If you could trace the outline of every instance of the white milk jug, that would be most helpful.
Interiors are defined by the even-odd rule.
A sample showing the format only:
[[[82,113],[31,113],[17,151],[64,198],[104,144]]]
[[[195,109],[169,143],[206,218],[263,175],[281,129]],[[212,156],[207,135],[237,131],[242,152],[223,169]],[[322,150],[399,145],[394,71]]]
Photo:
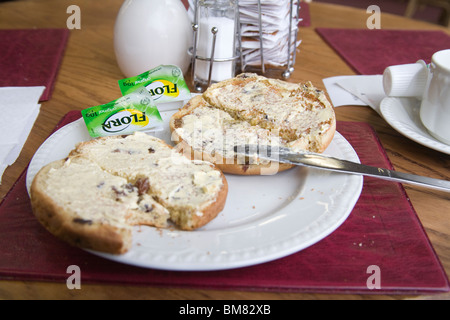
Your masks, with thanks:
[[[188,51],[191,46],[193,34],[192,26],[185,7],[180,0],[126,0],[122,5],[115,23],[114,36],[114,48],[118,64],[125,77],[133,77],[161,65],[176,65],[185,73],[189,70],[190,58]]]

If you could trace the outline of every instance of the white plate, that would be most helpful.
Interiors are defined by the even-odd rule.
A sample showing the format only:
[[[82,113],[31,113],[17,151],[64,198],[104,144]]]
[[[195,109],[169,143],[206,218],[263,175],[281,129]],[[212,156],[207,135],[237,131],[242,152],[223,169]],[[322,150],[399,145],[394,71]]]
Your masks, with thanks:
[[[420,116],[420,100],[413,98],[401,98],[389,97],[382,100],[380,108],[381,112],[386,121],[396,130],[408,138],[422,145],[437,151],[439,151],[450,155],[450,145],[445,144],[434,138],[423,125]]]
[[[128,253],[118,256],[88,250],[94,254],[121,263],[142,267],[166,270],[189,271],[221,270],[255,265],[284,257],[311,246],[331,234],[346,220],[358,200],[362,190],[363,180],[361,176],[343,174],[299,167],[273,176],[248,177],[228,175],[229,191],[226,206],[216,219],[201,229],[193,232],[187,232],[175,230],[159,230],[149,227],[135,227],[133,235],[133,247]],[[90,139],[82,118],[63,127],[46,140],[32,159],[27,174],[27,189],[38,170],[51,161],[65,158],[76,143]],[[338,132],[325,154],[352,161],[359,162],[358,156],[351,145]],[[166,121],[166,130],[154,134],[170,142],[170,132],[167,121],[175,111],[160,112]]]

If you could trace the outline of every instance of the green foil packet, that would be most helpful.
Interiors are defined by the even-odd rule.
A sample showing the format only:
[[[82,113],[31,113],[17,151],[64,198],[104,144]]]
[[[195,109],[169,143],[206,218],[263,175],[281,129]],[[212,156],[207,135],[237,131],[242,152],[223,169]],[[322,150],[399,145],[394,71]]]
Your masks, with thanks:
[[[144,87],[116,100],[106,104],[82,110],[82,115],[90,135],[94,138],[107,136],[131,134],[137,131],[155,131],[162,130],[163,126],[163,121],[158,109],[148,91]]]
[[[171,65],[162,65],[135,77],[119,80],[119,86],[123,95],[126,95],[140,88],[145,87],[152,96],[155,103],[161,103],[179,101],[188,100],[192,97],[190,91],[186,83],[182,72],[179,67]]]

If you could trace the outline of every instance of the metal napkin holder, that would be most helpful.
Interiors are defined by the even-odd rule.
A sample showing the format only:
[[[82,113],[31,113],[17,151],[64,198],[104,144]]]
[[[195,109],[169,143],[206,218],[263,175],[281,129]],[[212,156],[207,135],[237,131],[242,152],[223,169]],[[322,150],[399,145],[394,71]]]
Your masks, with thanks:
[[[197,92],[201,92],[203,90],[201,84],[197,83],[195,78],[196,62],[198,60],[210,62],[209,71],[209,75],[207,83],[208,88],[212,82],[212,73],[215,62],[231,62],[240,60],[241,73],[245,72],[242,44],[241,26],[239,8],[239,0],[235,0],[237,3],[238,12],[237,13],[237,39],[238,43],[235,56],[228,58],[223,58],[219,59],[215,58],[215,51],[218,29],[217,27],[213,27],[211,31],[212,35],[212,48],[210,57],[197,56],[199,23],[198,18],[198,4],[199,0],[194,0],[194,22],[192,23],[193,35],[193,47],[190,48],[188,53],[191,57],[192,86]],[[289,79],[292,73],[295,69],[294,67],[296,60],[296,49],[292,50],[292,31],[294,16],[294,0],[290,0],[290,22],[288,38],[288,48],[286,68],[281,75],[283,79]],[[257,0],[259,19],[258,18],[261,59],[261,73],[264,75],[266,71],[264,55],[263,33],[262,20],[262,11],[261,0]],[[297,6],[296,23],[299,24],[300,0],[297,0]],[[296,28],[295,35],[296,40],[298,37],[298,28]]]

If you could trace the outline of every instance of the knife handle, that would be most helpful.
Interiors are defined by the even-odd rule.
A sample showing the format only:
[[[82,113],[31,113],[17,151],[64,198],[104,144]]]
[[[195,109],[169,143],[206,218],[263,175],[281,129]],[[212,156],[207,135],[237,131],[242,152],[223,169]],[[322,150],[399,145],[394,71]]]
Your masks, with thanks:
[[[411,174],[399,172],[383,168],[379,168],[365,165],[345,160],[338,159],[316,154],[296,154],[289,158],[290,161],[303,165],[340,172],[363,175],[401,183],[411,184],[435,189],[443,191],[450,192],[450,181],[442,180]]]

